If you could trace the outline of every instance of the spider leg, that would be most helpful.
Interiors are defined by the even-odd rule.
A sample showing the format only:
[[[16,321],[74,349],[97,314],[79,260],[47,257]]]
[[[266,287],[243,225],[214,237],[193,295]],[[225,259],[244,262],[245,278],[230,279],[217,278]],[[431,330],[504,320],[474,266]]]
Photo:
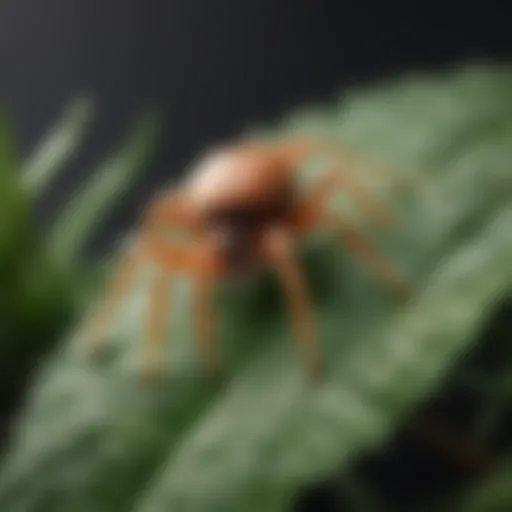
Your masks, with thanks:
[[[196,220],[191,212],[185,207],[186,203],[178,193],[164,195],[151,201],[143,219],[142,233],[130,251],[123,258],[105,298],[94,313],[90,325],[87,330],[87,352],[90,358],[98,353],[105,340],[105,332],[109,321],[134,280],[139,265],[144,261],[152,261],[158,263],[164,268],[166,273],[172,272],[181,268],[191,268],[194,254],[179,247],[165,247],[159,240],[156,230],[160,227],[181,227],[192,232],[198,228]],[[164,278],[159,278],[152,283],[150,298],[148,334],[149,346],[146,358],[144,373],[149,374],[153,373],[152,368],[156,368],[163,322],[167,302],[169,298],[163,287]]]
[[[313,185],[304,200],[295,211],[293,215],[292,224],[297,225],[300,231],[307,232],[316,224],[325,210],[326,204],[336,188],[347,187],[351,187],[354,196],[362,208],[367,210],[372,216],[382,224],[387,225],[395,220],[393,214],[382,205],[377,202],[361,187],[354,181],[334,170],[331,170],[321,175]]]
[[[264,244],[265,253],[277,271],[287,300],[292,318],[292,324],[297,338],[301,345],[302,351],[302,357],[308,374],[313,380],[322,374],[322,363],[316,325],[311,306],[304,274],[300,268],[293,251],[293,246],[291,233],[284,229],[275,229],[267,235]]]
[[[334,230],[338,236],[347,244],[351,251],[360,257],[374,272],[383,283],[401,298],[408,297],[409,292],[405,281],[374,245],[365,237],[341,218],[327,211],[325,203],[329,193],[328,180],[319,181],[308,197],[297,206],[291,220],[292,227],[298,235],[304,236],[319,224],[325,224]]]
[[[167,273],[174,273],[180,271],[192,274],[194,281],[192,290],[193,294],[192,303],[196,326],[196,337],[197,347],[204,366],[209,375],[215,376],[219,373],[220,361],[214,334],[213,289],[220,271],[215,256],[210,247],[207,243],[203,243],[199,248],[172,246],[160,246],[154,245],[150,250],[152,259],[160,264]],[[153,297],[150,309],[150,314],[148,344],[147,369],[150,377],[158,368],[157,364],[159,359],[161,342],[163,338],[164,317],[168,304],[168,296],[165,290],[165,280],[159,279],[153,289]]]
[[[377,248],[365,237],[352,226],[348,223],[344,221],[341,217],[326,213],[323,217],[322,221],[334,230],[337,235],[344,241],[354,254],[360,257],[363,262],[371,268],[376,276],[396,295],[401,299],[406,300],[410,295],[410,291],[404,279],[399,274],[395,268],[391,265]]]
[[[384,227],[387,227],[396,224],[396,219],[394,213],[387,207],[373,198],[371,194],[353,178],[347,170],[339,171],[335,169],[331,169],[323,174],[315,184],[311,198],[315,202],[320,204],[328,200],[334,189],[346,192],[358,203],[360,207],[364,210],[375,220]]]
[[[135,246],[123,259],[116,273],[105,298],[94,311],[89,324],[86,328],[86,353],[89,358],[94,358],[99,354],[105,340],[105,333],[108,322],[132,283],[135,277],[138,265],[142,257],[139,246]]]
[[[142,369],[142,376],[144,380],[151,381],[157,378],[161,372],[162,351],[165,338],[165,320],[171,307],[170,278],[173,274],[183,272],[195,274],[197,267],[196,251],[192,246],[180,245],[166,245],[153,242],[147,245],[146,253],[150,260],[158,266],[158,272],[152,282],[148,307],[148,319],[146,328],[145,351]]]
[[[360,166],[365,168],[374,170],[379,176],[395,182],[398,189],[403,191],[408,190],[417,184],[419,178],[410,173],[400,172],[396,169],[373,162],[373,159],[362,155],[357,151],[346,146],[336,139],[331,137],[297,133],[283,138],[275,142],[268,142],[267,147],[277,155],[287,161],[291,167],[296,168],[306,159],[316,154],[325,154],[334,156],[342,163],[346,166]]]
[[[199,261],[193,289],[193,305],[196,322],[196,336],[197,348],[207,373],[212,377],[218,376],[220,369],[220,358],[217,343],[215,337],[215,324],[213,306],[213,295],[214,287],[218,273],[218,269],[215,264],[215,260],[208,247],[204,248]]]
[[[146,381],[151,381],[161,374],[162,366],[162,356],[166,314],[168,314],[171,304],[171,291],[168,280],[169,273],[160,270],[152,281],[149,294],[148,311],[148,318],[146,327],[145,348],[142,370],[142,378]]]

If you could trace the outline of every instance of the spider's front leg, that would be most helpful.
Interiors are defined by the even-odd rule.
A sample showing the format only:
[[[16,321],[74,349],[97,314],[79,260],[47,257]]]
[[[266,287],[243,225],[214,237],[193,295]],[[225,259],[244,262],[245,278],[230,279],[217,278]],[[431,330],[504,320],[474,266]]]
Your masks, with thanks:
[[[214,299],[213,294],[216,282],[220,275],[220,266],[214,250],[206,243],[201,245],[200,253],[197,256],[197,263],[193,278],[194,278],[192,299],[193,301],[193,312],[195,317],[196,331],[196,340],[198,352],[201,358],[203,366],[210,377],[217,378],[220,374],[220,355],[215,333],[215,316],[213,308]]]
[[[212,298],[212,293],[215,282],[216,274],[215,259],[207,245],[182,247],[155,244],[147,248],[152,260],[158,264],[160,272],[153,281],[151,292],[147,327],[146,348],[143,364],[143,377],[150,381],[158,377],[162,369],[162,349],[165,336],[165,321],[166,315],[169,311],[169,286],[166,278],[171,275],[180,272],[188,274],[193,277],[193,312],[196,323],[196,338],[200,355],[207,372],[213,376],[217,374],[219,369],[219,358],[216,349],[214,334],[214,320]]]
[[[323,365],[315,320],[304,274],[301,269],[294,253],[293,233],[288,228],[274,228],[267,233],[264,242],[264,251],[266,256],[277,271],[289,306],[292,318],[292,323],[296,336],[302,347],[302,358],[309,377],[314,380],[320,377],[322,373]]]
[[[156,275],[154,275],[150,285],[146,327],[143,341],[144,347],[141,374],[143,380],[147,383],[153,382],[161,376],[163,369],[163,349],[165,338],[166,319],[170,313],[171,302],[172,280],[173,275],[181,271],[190,271],[194,263],[194,255],[189,247],[169,246],[153,242],[146,247],[146,254],[148,258],[156,267]]]
[[[109,321],[122,300],[126,295],[134,279],[141,264],[152,260],[158,264],[160,275],[153,282],[151,288],[148,333],[149,344],[146,367],[151,374],[150,367],[156,367],[156,363],[161,329],[163,324],[163,317],[168,296],[164,286],[165,278],[171,269],[185,265],[190,265],[191,257],[189,253],[184,252],[178,248],[163,250],[158,230],[164,228],[180,227],[191,232],[197,228],[195,219],[185,206],[186,202],[181,200],[179,194],[165,195],[151,202],[145,213],[141,232],[136,239],[134,244],[129,251],[123,258],[105,297],[93,313],[86,330],[86,352],[89,357],[94,357],[99,354],[105,339],[105,334]]]
[[[140,245],[136,244],[123,258],[105,297],[99,304],[93,313],[86,326],[86,344],[85,348],[86,354],[89,359],[96,359],[101,353],[105,339],[105,334],[109,320],[113,315],[118,305],[126,294],[134,279],[140,263],[144,260]]]

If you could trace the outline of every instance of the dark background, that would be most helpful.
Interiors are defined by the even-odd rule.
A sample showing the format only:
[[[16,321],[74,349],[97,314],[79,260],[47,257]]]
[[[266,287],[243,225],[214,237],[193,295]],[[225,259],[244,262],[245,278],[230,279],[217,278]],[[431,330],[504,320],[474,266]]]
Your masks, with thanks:
[[[48,217],[118,140],[136,112],[147,104],[156,104],[164,110],[166,121],[163,147],[136,190],[121,205],[92,245],[97,248],[108,247],[114,232],[131,224],[140,206],[156,186],[180,171],[203,146],[233,134],[254,122],[271,120],[297,104],[323,99],[345,87],[400,72],[427,69],[471,59],[502,59],[511,53],[512,41],[505,13],[489,4],[434,2],[287,0],[0,0],[0,103],[9,109],[23,149],[28,151],[57,117],[66,100],[76,91],[91,94],[99,104],[97,118],[83,151],[66,176],[45,199],[43,210]]]
[[[29,151],[59,114],[68,99],[76,92],[89,93],[97,102],[97,119],[80,155],[57,186],[45,198],[41,206],[45,217],[50,217],[73,192],[97,161],[101,160],[118,141],[138,111],[150,103],[163,109],[166,122],[162,147],[144,177],[115,212],[92,243],[96,253],[108,248],[119,230],[128,227],[154,188],[177,175],[199,150],[254,123],[273,120],[297,104],[324,100],[341,89],[399,73],[439,68],[466,61],[505,60],[512,56],[512,39],[506,13],[491,3],[439,2],[281,0],[0,0],[0,106],[8,108],[23,151]],[[402,441],[395,458],[383,465],[373,458],[364,472],[395,496],[406,488],[415,490],[410,468],[413,463],[427,475],[437,474],[440,482],[447,477],[445,460],[432,460],[432,453],[422,454]],[[329,504],[331,497],[320,482],[319,487],[305,491],[303,511]],[[423,493],[432,492],[421,477]]]

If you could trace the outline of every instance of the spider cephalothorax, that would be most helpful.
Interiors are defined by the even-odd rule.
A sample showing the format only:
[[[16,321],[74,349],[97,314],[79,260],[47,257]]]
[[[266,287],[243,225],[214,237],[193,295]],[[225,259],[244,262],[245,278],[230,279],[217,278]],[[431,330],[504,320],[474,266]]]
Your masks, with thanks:
[[[154,199],[150,204],[143,219],[140,236],[125,260],[113,285],[108,305],[112,307],[125,292],[140,261],[149,259],[155,262],[163,278],[181,270],[190,273],[194,280],[194,302],[197,324],[197,343],[207,368],[214,373],[220,368],[216,350],[211,294],[216,281],[225,275],[249,271],[258,264],[272,265],[277,271],[289,304],[296,336],[305,350],[304,361],[310,375],[317,375],[321,361],[315,324],[304,277],[295,257],[295,244],[318,225],[323,224],[335,230],[348,246],[394,291],[402,296],[408,293],[405,284],[394,270],[364,237],[341,218],[332,214],[327,208],[327,201],[336,187],[345,191],[376,219],[386,224],[393,221],[391,213],[377,202],[351,179],[348,171],[351,155],[336,146],[337,168],[327,170],[307,192],[299,193],[296,187],[296,171],[303,160],[315,151],[327,147],[322,141],[294,138],[275,143],[251,142],[219,148],[207,154],[200,162],[184,184]],[[153,282],[149,315],[144,374],[152,376],[159,370],[164,321],[168,308],[169,290],[164,279],[156,278]],[[178,245],[162,238],[161,231],[174,226],[186,230],[191,236],[190,243]],[[94,349],[101,337],[111,308],[101,307],[96,322],[97,331],[90,337]]]

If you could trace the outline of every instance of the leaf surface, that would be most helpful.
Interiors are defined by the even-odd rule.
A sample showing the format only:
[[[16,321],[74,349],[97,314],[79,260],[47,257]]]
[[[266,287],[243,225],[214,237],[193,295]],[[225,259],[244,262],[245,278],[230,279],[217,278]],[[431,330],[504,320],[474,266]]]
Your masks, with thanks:
[[[456,359],[470,347],[493,308],[512,284],[512,218],[510,162],[512,158],[512,77],[509,73],[474,69],[435,77],[411,78],[351,96],[336,104],[290,116],[281,123],[276,133],[321,129],[374,156],[422,180],[407,198],[399,195],[389,178],[361,166],[360,176],[376,195],[392,205],[401,221],[394,231],[381,231],[361,218],[341,195],[331,205],[352,216],[357,227],[377,240],[391,261],[406,274],[415,294],[406,307],[397,306],[367,269],[327,232],[312,236],[298,251],[311,288],[327,366],[326,378],[317,388],[306,385],[280,289],[268,273],[250,277],[244,284],[224,283],[216,300],[227,380],[216,388],[203,378],[193,342],[193,320],[189,312],[190,285],[185,278],[175,285],[165,360],[168,376],[159,390],[144,390],[138,378],[148,281],[141,278],[112,323],[109,341],[112,357],[100,368],[90,366],[83,358],[80,325],[70,335],[69,341],[41,371],[19,425],[19,437],[4,463],[0,481],[0,509],[16,512],[107,512],[277,511],[286,510],[298,487],[348,463],[357,453],[383,440],[395,423],[439,384]],[[304,169],[306,179],[314,179],[320,169],[313,165]]]

